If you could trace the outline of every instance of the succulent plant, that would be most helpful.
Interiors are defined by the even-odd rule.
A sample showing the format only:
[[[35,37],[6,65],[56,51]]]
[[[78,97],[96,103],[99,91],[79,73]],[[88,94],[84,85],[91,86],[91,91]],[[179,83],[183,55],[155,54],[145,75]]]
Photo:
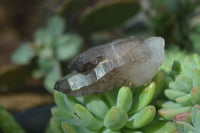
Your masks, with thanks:
[[[178,61],[174,62],[171,73],[170,73],[171,78],[169,78],[168,83],[168,89],[165,89],[164,94],[165,92],[165,96],[171,101],[157,101],[157,103],[161,108],[158,112],[158,113],[163,119],[168,120],[172,120],[175,115],[181,113],[185,112],[190,111],[192,107],[196,104],[200,104],[199,96],[200,88],[200,56],[196,54],[192,57],[191,56],[185,57],[185,61],[182,61],[178,63]]]
[[[155,82],[151,82],[151,83],[141,87],[137,88],[132,88],[125,87],[117,88],[102,94],[94,95],[96,94],[89,95],[82,97],[75,97],[69,96],[57,91],[54,92],[54,98],[57,106],[52,108],[52,114],[53,116],[50,121],[50,128],[55,132],[62,133],[66,132],[75,133],[82,131],[90,133],[90,132],[117,133],[124,132],[129,133],[136,132],[138,129],[143,127],[149,123],[154,119],[156,113],[156,109],[154,105],[149,105],[153,98],[156,92],[156,84]]]
[[[169,47],[168,48],[166,51],[166,57],[160,69],[164,70],[165,72],[169,73],[170,71],[174,71],[172,70],[174,61],[175,61],[175,63],[176,65],[178,60],[180,65],[180,61],[184,60],[184,59],[188,54],[187,52],[181,49],[179,49],[181,48],[175,45],[173,45]]]
[[[170,52],[166,52],[166,61],[161,68],[162,70],[157,73],[150,84],[135,88],[121,87],[123,88],[117,88],[103,94],[94,95],[89,95],[82,97],[72,97],[59,92],[55,91],[54,95],[57,106],[52,109],[52,117],[50,129],[55,132],[59,130],[61,133],[68,129],[68,132],[72,131],[78,133],[82,130],[86,132],[90,132],[119,133],[123,132],[127,133],[131,132],[154,133],[160,133],[164,132],[171,133],[178,132],[185,133],[190,131],[195,133],[199,131],[197,113],[200,109],[199,105],[200,79],[200,56],[196,54],[192,55],[180,51],[176,48]],[[148,105],[155,102],[159,109],[156,114],[156,109],[154,105]],[[54,121],[58,121],[60,122],[55,125]],[[157,113],[159,115],[155,117]]]
[[[157,105],[162,108],[158,110],[158,113],[161,118],[166,121],[172,121],[172,119],[177,126],[178,130],[182,133],[197,133],[200,131],[199,126],[199,120],[198,113],[200,110],[200,105],[199,107],[200,102],[199,97],[200,93],[200,56],[196,54],[192,55],[194,56],[184,54],[186,55],[182,56],[179,56],[179,59],[173,63],[171,73],[170,71],[167,83],[169,88],[164,91],[165,95],[168,99],[162,100],[157,100]]]
[[[185,53],[187,52],[181,51],[176,47],[171,47],[174,48],[166,52],[166,58],[161,69],[165,70],[164,75],[164,81],[162,86],[162,90],[164,90],[165,97],[159,97],[156,100],[156,104],[158,108],[161,108],[157,111],[158,115],[157,120],[152,121],[151,123],[141,129],[144,133],[148,132],[149,133],[153,132],[153,133],[157,132],[167,132],[172,133],[176,132],[185,133],[198,133],[200,130],[197,128],[199,127],[198,123],[199,119],[196,112],[198,112],[199,108],[199,95],[198,91],[200,78],[199,76],[200,64],[200,56],[196,54],[192,55]],[[159,129],[163,129],[162,131],[159,131]],[[160,128],[155,127],[160,126]]]
[[[35,34],[33,42],[27,42],[22,44],[15,52],[12,57],[12,61],[20,65],[26,65],[30,63],[35,59],[37,63],[37,69],[36,69],[32,72],[33,76],[33,77],[38,78],[44,77],[44,84],[48,91],[52,92],[55,81],[61,77],[62,75],[62,69],[61,62],[64,61],[68,60],[78,53],[81,47],[81,45],[83,41],[81,37],[79,35],[70,33],[71,34],[64,34],[64,27],[65,23],[63,19],[62,18],[58,16],[53,16],[48,22],[47,26],[38,30]]]
[[[178,119],[174,122],[177,124],[178,130],[182,133],[199,133],[200,131],[200,121],[199,117],[200,113],[200,105],[195,105],[192,109],[188,116],[191,120],[190,122],[188,121],[180,120]]]

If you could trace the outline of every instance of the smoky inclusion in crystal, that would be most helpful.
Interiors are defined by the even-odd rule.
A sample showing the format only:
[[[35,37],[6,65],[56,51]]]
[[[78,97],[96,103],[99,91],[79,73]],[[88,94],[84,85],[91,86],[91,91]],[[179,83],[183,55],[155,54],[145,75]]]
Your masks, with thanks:
[[[132,37],[121,39],[102,45],[92,48],[76,56],[72,61],[69,66],[70,69],[74,70],[74,72],[62,78],[56,82],[54,89],[65,93],[69,95],[76,96],[82,96],[90,94],[102,93],[104,92],[120,86],[136,87],[140,86],[151,81],[152,77],[156,74],[158,70],[165,58],[164,43],[164,39],[160,37],[152,37],[145,40],[132,36]]]

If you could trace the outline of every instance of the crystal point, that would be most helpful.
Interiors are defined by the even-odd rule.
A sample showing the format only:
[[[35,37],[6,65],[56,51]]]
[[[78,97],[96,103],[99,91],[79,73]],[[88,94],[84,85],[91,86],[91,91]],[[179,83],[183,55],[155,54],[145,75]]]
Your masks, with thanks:
[[[69,95],[80,96],[97,93],[102,93],[111,89],[122,86],[135,87],[140,86],[151,81],[152,77],[156,74],[158,70],[165,58],[164,43],[164,39],[160,37],[152,37],[145,40],[140,39],[134,36],[124,39],[120,39],[107,44],[95,47],[88,50],[80,54],[73,59],[69,67],[77,72],[75,72],[64,77],[56,82],[54,89],[61,91]]]

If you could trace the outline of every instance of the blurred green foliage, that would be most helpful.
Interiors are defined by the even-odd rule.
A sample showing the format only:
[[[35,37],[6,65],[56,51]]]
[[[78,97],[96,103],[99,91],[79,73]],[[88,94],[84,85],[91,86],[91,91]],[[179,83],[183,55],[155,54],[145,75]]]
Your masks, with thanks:
[[[147,19],[148,17],[147,25],[148,23],[150,29],[153,33],[154,34],[158,36],[163,36],[161,37],[165,38],[167,44],[174,44],[179,45],[183,48],[185,48],[189,50],[194,50],[196,47],[193,48],[193,44],[190,39],[190,34],[194,33],[193,32],[192,20],[196,17],[199,17],[194,14],[198,11],[198,10],[200,6],[200,2],[197,0],[164,0],[166,1],[160,0],[151,0],[151,2],[149,2],[150,6],[150,8],[147,12]]]
[[[57,79],[61,78],[62,74],[63,74],[62,69],[61,63],[62,61],[66,61],[70,59],[78,53],[82,45],[83,41],[83,39],[77,34],[72,33],[64,34],[65,22],[62,17],[56,16],[51,18],[48,22],[47,26],[36,31],[33,41],[24,43],[16,50],[12,57],[12,61],[20,65],[26,65],[30,63],[35,59],[37,63],[37,67],[32,73],[34,78],[39,78],[44,77],[44,84],[48,91],[52,92],[53,90],[54,84]]]
[[[196,52],[200,53],[200,24],[196,25],[193,29],[195,29],[193,31],[189,36],[189,37],[191,41],[195,52]]]
[[[5,133],[25,133],[25,132],[22,128],[12,116],[9,112],[7,112],[5,108],[2,107],[2,105],[0,105],[0,125],[4,132]]]
[[[138,3],[134,1],[130,1],[120,1],[104,2],[100,2],[94,5],[94,6],[87,9],[86,10],[81,16],[80,20],[81,28],[88,32],[93,31],[103,30],[112,28],[118,26],[124,22],[126,20],[137,13],[139,11],[140,7]]]
[[[62,4],[58,10],[58,13],[70,20],[71,23],[69,23],[68,27],[72,27],[77,30],[82,32],[84,36],[84,34],[90,34],[93,32],[109,29],[119,26],[125,22],[125,21],[139,12],[140,8],[140,4],[138,1],[134,0],[97,0],[93,1],[85,0],[66,0],[63,5]]]

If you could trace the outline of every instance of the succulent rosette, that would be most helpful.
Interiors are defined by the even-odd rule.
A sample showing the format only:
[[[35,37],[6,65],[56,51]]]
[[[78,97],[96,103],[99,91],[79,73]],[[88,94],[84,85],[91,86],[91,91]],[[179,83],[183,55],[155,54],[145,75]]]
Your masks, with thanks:
[[[199,95],[200,89],[200,56],[196,54],[192,56],[176,49],[178,54],[174,54],[177,52],[167,52],[167,57],[160,70],[154,77],[151,83],[139,87],[133,88],[126,87],[116,88],[102,94],[94,94],[81,97],[73,97],[57,91],[54,92],[54,96],[57,106],[52,109],[52,116],[50,123],[49,132],[68,133],[77,133],[81,132],[92,133],[164,133],[162,132],[171,133],[177,132],[184,133],[199,133],[199,118],[200,106],[198,105],[200,101]]]
[[[52,109],[52,113],[53,117],[50,122],[50,128],[55,132],[63,133],[66,132],[74,133],[77,132],[86,132],[90,133],[91,132],[115,133],[125,132],[129,133],[136,132],[139,128],[143,127],[149,123],[154,119],[156,113],[156,109],[154,105],[149,105],[153,98],[156,91],[156,82],[152,82],[148,84],[139,88],[132,88],[125,87],[117,88],[103,94],[95,94],[89,95],[82,97],[75,97],[69,96],[55,90],[54,96],[57,106]]]
[[[199,55],[195,54],[192,58],[192,56],[185,57],[185,61],[176,61],[173,63],[171,73],[170,71],[169,76],[167,81],[168,87],[169,88],[164,90],[164,93],[168,100],[158,100],[156,104],[162,108],[158,111],[158,113],[163,119],[168,120],[172,120],[175,115],[181,113],[185,112],[190,111],[193,106],[200,103],[200,97],[199,99],[200,89],[200,59]]]

